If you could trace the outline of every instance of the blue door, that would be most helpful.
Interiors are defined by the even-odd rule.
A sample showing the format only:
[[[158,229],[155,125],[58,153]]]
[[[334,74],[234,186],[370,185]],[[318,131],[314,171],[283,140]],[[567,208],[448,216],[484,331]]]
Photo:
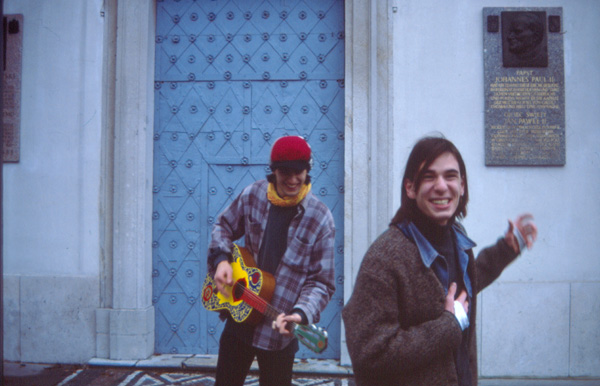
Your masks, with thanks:
[[[301,135],[308,141],[313,150],[315,163],[311,173],[314,193],[331,208],[336,224],[336,259],[337,291],[318,324],[329,331],[329,348],[318,358],[340,358],[340,314],[343,303],[344,51],[343,0],[281,0],[261,1],[239,0],[158,0],[157,5],[153,206],[153,302],[156,308],[156,353],[218,354],[218,339],[223,326],[216,313],[204,311],[199,297],[206,272],[206,253],[212,225],[218,215],[246,185],[267,175],[269,154],[274,140],[283,135]],[[297,357],[307,358],[316,356],[302,347]]]

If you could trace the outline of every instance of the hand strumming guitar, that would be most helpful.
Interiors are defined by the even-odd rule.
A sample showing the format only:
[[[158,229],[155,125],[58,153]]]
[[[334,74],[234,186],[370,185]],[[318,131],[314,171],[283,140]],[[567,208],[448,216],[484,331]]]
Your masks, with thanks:
[[[218,291],[228,297],[232,296],[229,289],[233,286],[233,270],[230,263],[227,261],[223,261],[218,264],[214,278]]]

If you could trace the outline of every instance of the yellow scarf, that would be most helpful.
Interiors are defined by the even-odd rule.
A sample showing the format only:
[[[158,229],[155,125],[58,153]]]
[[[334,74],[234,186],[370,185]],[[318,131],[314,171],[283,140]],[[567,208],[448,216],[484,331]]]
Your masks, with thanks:
[[[279,196],[273,183],[269,183],[268,187],[267,196],[268,200],[274,205],[284,207],[289,207],[297,205],[301,201],[303,200],[311,188],[311,184],[304,184],[297,196],[282,198]]]

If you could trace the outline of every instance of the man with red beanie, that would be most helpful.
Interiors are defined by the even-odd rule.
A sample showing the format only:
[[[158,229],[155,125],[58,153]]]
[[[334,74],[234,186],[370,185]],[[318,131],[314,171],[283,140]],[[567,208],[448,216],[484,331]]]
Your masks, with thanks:
[[[335,229],[333,217],[330,211],[311,191],[309,171],[312,165],[311,149],[307,142],[300,136],[284,136],[275,141],[271,151],[270,163],[271,175],[246,187],[238,197],[219,215],[212,231],[212,239],[209,246],[208,269],[213,275],[219,292],[228,292],[232,283],[232,243],[245,236],[245,246],[252,254],[259,268],[274,275],[277,284],[270,305],[283,312],[274,322],[266,319],[255,327],[238,323],[228,316],[220,341],[216,380],[216,386],[242,386],[254,358],[258,360],[260,385],[284,386],[291,385],[294,358],[298,348],[298,341],[286,328],[288,323],[310,324],[318,322],[320,315],[335,291],[334,276],[334,243]]]

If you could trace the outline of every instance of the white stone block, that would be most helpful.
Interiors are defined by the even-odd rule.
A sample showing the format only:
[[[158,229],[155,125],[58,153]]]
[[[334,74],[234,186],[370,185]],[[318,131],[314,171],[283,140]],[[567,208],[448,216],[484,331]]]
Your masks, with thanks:
[[[110,355],[110,335],[108,334],[97,333],[96,336],[96,357],[101,358],[108,358]]]
[[[16,275],[4,275],[3,282],[3,323],[4,329],[3,334],[3,354],[5,360],[18,362],[21,358],[20,335],[20,276]]]
[[[600,283],[595,283],[573,283],[571,286],[571,322],[570,331],[571,335],[570,376],[577,377],[600,377]]]
[[[145,359],[151,356],[154,350],[154,306],[142,309],[120,309],[110,310],[110,335],[109,339],[110,349],[110,359],[119,360]]]
[[[108,334],[110,331],[110,309],[102,308],[104,309],[96,309],[96,333]]]
[[[43,363],[82,363],[86,362],[95,355],[96,348],[95,339],[95,311],[98,305],[99,291],[98,279],[94,277],[43,277],[21,276],[21,360],[26,362]]]
[[[135,360],[143,358],[148,358],[152,355],[154,344],[154,333],[147,333],[149,334],[131,335],[126,335],[110,334],[110,359],[117,360]]]
[[[144,334],[152,331],[154,326],[154,307],[149,307],[144,309],[119,309],[111,310],[110,315],[110,330],[111,334],[131,335]]]
[[[569,375],[569,317],[570,287],[568,283],[498,283],[483,291],[481,307],[482,314],[481,361],[481,377],[565,377]]]
[[[96,357],[101,358],[108,358],[110,354],[110,309],[96,309]]]

